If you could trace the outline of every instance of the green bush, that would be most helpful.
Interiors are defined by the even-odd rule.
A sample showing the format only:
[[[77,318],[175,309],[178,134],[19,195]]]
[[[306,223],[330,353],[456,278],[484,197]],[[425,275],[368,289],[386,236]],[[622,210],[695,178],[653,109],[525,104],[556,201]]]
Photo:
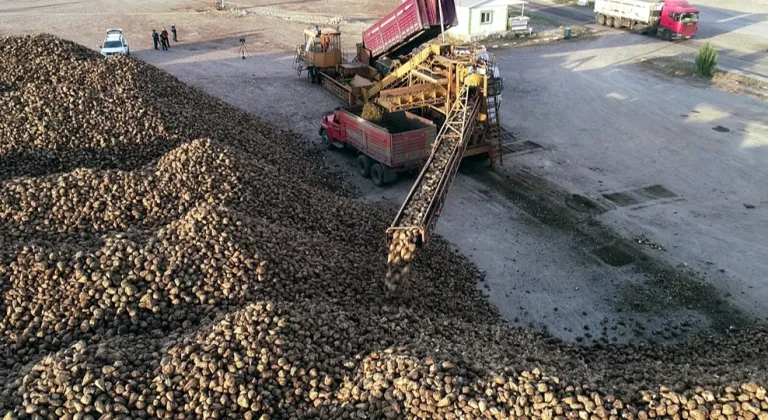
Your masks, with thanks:
[[[711,44],[708,42],[700,48],[695,58],[695,70],[697,75],[708,77],[713,77],[717,70],[717,64],[719,56],[717,52]]]

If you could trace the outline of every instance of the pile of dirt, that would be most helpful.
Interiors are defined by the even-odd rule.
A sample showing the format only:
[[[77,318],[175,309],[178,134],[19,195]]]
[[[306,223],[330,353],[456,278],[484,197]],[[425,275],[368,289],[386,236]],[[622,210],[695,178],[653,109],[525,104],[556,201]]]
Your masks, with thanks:
[[[338,418],[618,418],[761,418],[768,416],[766,395],[768,332],[763,326],[666,347],[574,346],[556,341],[544,333],[507,327],[475,288],[476,269],[436,237],[413,263],[408,291],[388,292],[383,281],[387,271],[385,233],[391,215],[352,200],[320,163],[320,158],[293,135],[209,97],[150,66],[122,56],[105,60],[80,46],[48,36],[0,39],[0,175],[0,412],[11,418],[153,417]]]

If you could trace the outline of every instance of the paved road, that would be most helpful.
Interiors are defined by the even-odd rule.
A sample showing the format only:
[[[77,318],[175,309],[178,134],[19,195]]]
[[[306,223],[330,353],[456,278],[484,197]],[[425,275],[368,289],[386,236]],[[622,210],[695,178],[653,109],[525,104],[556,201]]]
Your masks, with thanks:
[[[712,42],[720,52],[720,64],[722,68],[739,71],[749,75],[768,79],[768,4],[756,2],[741,2],[737,4],[728,0],[716,2],[709,0],[695,2],[700,11],[699,30],[695,39],[673,42],[681,53],[692,54],[705,42]],[[527,9],[562,21],[567,24],[585,25],[601,32],[619,32],[619,30],[598,26],[595,22],[591,7],[564,6],[550,3],[545,0],[531,1]],[[663,48],[668,44],[658,40],[659,48]]]
[[[592,13],[591,7],[586,7],[564,6],[554,4],[543,1],[530,1],[526,8],[528,11],[540,13],[545,13],[574,23],[585,24],[594,23],[594,17]]]
[[[505,165],[516,170],[522,168],[565,188],[571,193],[586,196],[610,209],[597,218],[627,237],[644,234],[668,250],[657,253],[661,259],[698,272],[741,308],[764,316],[768,315],[768,192],[765,185],[768,173],[768,103],[752,98],[660,79],[642,72],[633,64],[638,58],[659,53],[657,40],[628,33],[612,33],[575,42],[514,49],[497,53],[506,84],[505,103],[501,115],[517,137],[540,145],[541,149],[505,156]]]

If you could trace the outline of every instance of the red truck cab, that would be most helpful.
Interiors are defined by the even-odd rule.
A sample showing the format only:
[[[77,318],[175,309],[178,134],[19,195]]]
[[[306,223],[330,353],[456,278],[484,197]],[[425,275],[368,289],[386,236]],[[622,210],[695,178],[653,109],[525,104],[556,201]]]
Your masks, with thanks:
[[[662,9],[659,25],[659,34],[663,39],[684,38],[691,38],[696,34],[698,27],[698,23],[699,11],[686,0],[666,0]]]
[[[328,148],[341,141],[340,145],[343,144],[343,136],[341,132],[341,128],[337,111],[323,117],[319,133],[323,142]]]

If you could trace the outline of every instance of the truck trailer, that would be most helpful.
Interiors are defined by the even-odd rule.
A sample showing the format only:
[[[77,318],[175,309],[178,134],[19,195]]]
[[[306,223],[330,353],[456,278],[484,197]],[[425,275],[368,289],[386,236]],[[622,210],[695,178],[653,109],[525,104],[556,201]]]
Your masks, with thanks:
[[[441,26],[447,28],[456,24],[457,18],[454,0],[405,0],[392,12],[388,14],[363,32],[363,44],[372,59],[379,58],[386,53],[394,56],[389,58],[397,58],[397,53],[407,52],[422,43],[431,40],[440,34]],[[401,45],[406,51],[397,51]]]
[[[699,11],[686,0],[595,0],[594,8],[597,24],[609,26],[616,28],[627,28],[642,32],[653,32],[659,37],[665,40],[688,38],[695,36],[698,26],[698,19]]]
[[[362,105],[336,109],[331,113],[323,118],[319,133],[326,148],[351,148],[358,153],[357,161],[359,173],[364,177],[371,178],[374,184],[380,187],[395,180],[399,172],[419,169],[430,156],[432,144],[436,136],[436,126],[432,121],[407,111],[403,111],[386,114],[384,121],[379,125],[364,119],[360,116],[363,109]]]

